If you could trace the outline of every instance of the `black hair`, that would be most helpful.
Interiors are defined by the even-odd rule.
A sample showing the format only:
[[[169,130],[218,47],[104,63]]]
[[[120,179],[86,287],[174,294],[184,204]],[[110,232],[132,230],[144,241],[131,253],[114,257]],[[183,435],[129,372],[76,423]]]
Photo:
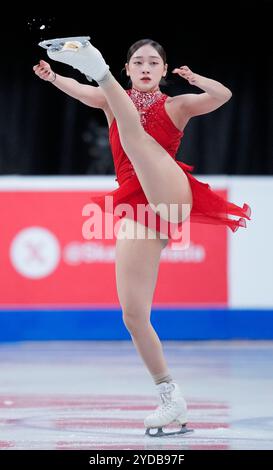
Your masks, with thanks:
[[[166,53],[163,47],[157,42],[151,39],[141,39],[131,45],[127,53],[127,62],[128,64],[133,54],[140,48],[146,45],[151,45],[158,53],[161,57],[165,65],[167,61],[166,58]]]

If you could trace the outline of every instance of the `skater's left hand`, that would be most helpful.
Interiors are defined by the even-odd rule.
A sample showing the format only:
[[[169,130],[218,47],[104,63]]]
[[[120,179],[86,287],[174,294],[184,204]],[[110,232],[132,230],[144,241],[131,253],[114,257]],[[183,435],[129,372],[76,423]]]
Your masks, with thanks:
[[[181,66],[180,68],[176,68],[171,72],[177,74],[183,78],[184,78],[191,84],[196,84],[197,78],[198,75],[191,71],[188,66],[184,65],[186,66]]]

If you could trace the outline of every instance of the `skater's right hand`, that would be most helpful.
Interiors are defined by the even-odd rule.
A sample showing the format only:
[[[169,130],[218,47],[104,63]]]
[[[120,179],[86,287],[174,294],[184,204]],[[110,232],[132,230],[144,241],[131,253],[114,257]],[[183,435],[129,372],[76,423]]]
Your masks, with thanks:
[[[40,60],[39,64],[35,65],[33,68],[34,71],[37,76],[42,79],[46,81],[50,81],[51,82],[55,80],[56,76],[54,72],[52,70],[49,64],[43,60]]]

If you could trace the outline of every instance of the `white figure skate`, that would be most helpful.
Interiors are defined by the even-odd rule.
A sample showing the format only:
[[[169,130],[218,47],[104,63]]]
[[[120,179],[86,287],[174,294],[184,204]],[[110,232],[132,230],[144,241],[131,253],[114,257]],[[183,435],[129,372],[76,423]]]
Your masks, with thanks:
[[[162,383],[157,386],[160,398],[162,404],[152,413],[145,418],[144,423],[145,427],[147,428],[145,434],[152,437],[158,437],[182,434],[193,431],[192,429],[188,429],[186,425],[187,421],[187,406],[179,387],[176,383],[173,382],[169,383]],[[173,423],[175,422],[181,425],[181,429],[179,431],[167,432],[163,431],[163,426]],[[152,429],[157,429],[157,432],[151,432]]]
[[[88,80],[92,81],[92,79],[99,81],[106,75],[109,70],[109,66],[105,62],[101,54],[89,41],[90,37],[88,36],[83,36],[79,37],[74,37],[58,38],[50,40],[46,40],[39,43],[40,46],[46,49],[49,57],[54,60],[70,65],[87,76]]]

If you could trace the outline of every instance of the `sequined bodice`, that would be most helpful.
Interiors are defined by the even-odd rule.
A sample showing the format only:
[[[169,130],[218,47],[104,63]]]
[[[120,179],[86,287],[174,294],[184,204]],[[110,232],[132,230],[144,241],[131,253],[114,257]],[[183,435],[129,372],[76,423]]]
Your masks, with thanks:
[[[151,92],[143,92],[132,88],[128,93],[131,99],[135,105],[140,115],[142,125],[144,126],[147,120],[146,115],[147,113],[154,104],[160,101],[165,102],[166,96],[159,89],[155,91]]]

